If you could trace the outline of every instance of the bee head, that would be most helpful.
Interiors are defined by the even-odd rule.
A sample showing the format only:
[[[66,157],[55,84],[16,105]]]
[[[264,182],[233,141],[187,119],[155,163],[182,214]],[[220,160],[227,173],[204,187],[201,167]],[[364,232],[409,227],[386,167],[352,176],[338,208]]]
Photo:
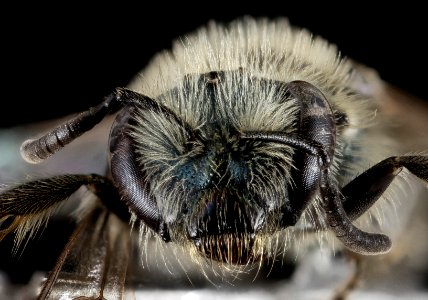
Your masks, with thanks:
[[[288,203],[288,188],[291,184],[291,172],[293,161],[293,149],[287,145],[277,143],[241,139],[242,125],[261,120],[236,119],[236,107],[221,111],[217,107],[227,103],[244,101],[239,97],[266,97],[281,113],[271,112],[264,114],[266,124],[274,123],[273,118],[281,118],[280,126],[276,130],[293,127],[296,111],[291,103],[284,103],[284,90],[266,81],[252,79],[240,70],[228,73],[212,73],[193,78],[187,77],[180,89],[175,89],[156,99],[156,103],[175,102],[196,105],[184,108],[177,103],[174,110],[159,105],[139,108],[132,112],[124,112],[117,120],[117,128],[130,127],[130,133],[126,135],[130,145],[126,155],[128,161],[132,160],[134,172],[140,177],[139,188],[146,192],[138,198],[150,199],[142,205],[141,199],[125,200],[130,208],[148,225],[167,240],[179,243],[192,243],[201,254],[211,259],[232,264],[245,264],[260,258],[254,249],[258,235],[278,231],[281,227],[281,220]],[[236,93],[225,95],[222,91],[222,86],[232,83],[247,88],[246,94]],[[115,148],[123,148],[123,142],[116,142],[115,136],[119,135],[113,128],[111,141],[116,144]],[[125,169],[112,163],[113,174]],[[289,120],[283,121],[284,115],[288,112]],[[120,182],[122,177],[116,175],[115,182]],[[122,187],[129,190],[129,183]],[[191,124],[194,119],[202,121]],[[198,99],[190,101],[188,97]],[[181,97],[187,98],[180,102]]]

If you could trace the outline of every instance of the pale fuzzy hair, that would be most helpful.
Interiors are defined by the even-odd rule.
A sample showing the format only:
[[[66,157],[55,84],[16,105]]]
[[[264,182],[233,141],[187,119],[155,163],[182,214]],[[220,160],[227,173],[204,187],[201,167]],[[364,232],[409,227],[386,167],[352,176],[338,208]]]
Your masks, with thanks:
[[[273,21],[266,19],[254,19],[247,17],[230,23],[227,27],[214,22],[194,33],[181,38],[174,43],[171,51],[164,51],[155,56],[147,68],[140,73],[130,84],[130,88],[145,95],[155,98],[169,90],[181,85],[185,76],[191,74],[202,74],[214,71],[234,71],[242,68],[252,75],[261,78],[276,80],[283,82],[298,80],[307,81],[321,90],[332,105],[340,110],[348,113],[350,126],[359,128],[366,125],[367,120],[373,116],[367,114],[367,104],[355,100],[363,100],[357,95],[349,95],[349,87],[354,72],[352,64],[347,60],[340,57],[336,47],[319,37],[313,37],[307,30],[291,27],[286,19],[280,19]],[[173,109],[177,106],[177,99],[166,98],[162,100],[165,105]],[[185,120],[196,127],[201,124],[194,124],[195,116],[184,115]],[[264,109],[257,110],[258,119],[263,118]],[[271,107],[264,105],[267,114],[270,114]]]
[[[254,19],[246,17],[225,25],[212,22],[207,26],[176,41],[170,51],[164,51],[155,56],[147,68],[136,77],[129,87],[162,103],[194,128],[203,128],[209,117],[205,99],[198,92],[201,75],[213,72],[224,72],[220,86],[224,91],[238,94],[238,96],[220,99],[216,106],[218,118],[242,131],[266,131],[285,130],[292,134],[298,114],[298,108],[295,102],[280,102],[273,91],[276,83],[281,84],[296,80],[306,81],[318,88],[326,97],[335,113],[344,114],[347,118],[347,125],[337,127],[337,141],[332,173],[341,187],[376,163],[394,152],[395,148],[385,134],[383,117],[376,101],[369,95],[360,93],[354,86],[355,78],[361,75],[350,60],[340,56],[336,47],[319,37],[314,37],[307,30],[291,27],[286,19],[271,20],[265,19]],[[185,150],[180,147],[187,134],[163,115],[141,110],[136,116],[137,124],[133,129],[132,136],[137,140],[137,152],[142,155],[139,161],[143,167],[151,184],[151,191],[164,218],[168,220],[170,214],[177,214],[182,202],[175,200],[187,198],[185,184],[172,191],[166,187],[171,179],[172,170],[179,167],[178,157],[169,152],[168,147],[175,148],[177,154],[185,156]],[[259,234],[254,251],[273,259],[283,254],[286,249],[303,247],[306,242],[307,228],[328,228],[318,198],[313,200],[296,225],[272,234],[273,230]],[[277,188],[283,183],[279,177],[284,177],[292,185],[289,172],[292,167],[292,151],[287,145],[271,145],[260,148],[260,153],[276,156],[283,162],[284,167],[273,170],[271,174],[260,165],[260,172],[267,176],[258,180],[259,193],[267,198],[281,196],[285,192]],[[357,223],[368,227],[396,217],[394,197],[386,197],[393,209],[381,210],[385,202],[382,198]],[[324,247],[326,240],[329,247],[335,242],[331,235],[322,230],[315,235],[319,245]],[[184,235],[177,241],[184,247],[192,247],[192,243]],[[394,195],[393,189],[400,185],[394,182],[387,194]],[[253,78],[269,80],[269,85],[261,84]],[[159,165],[167,166],[167,170],[159,176]],[[200,264],[204,259],[194,255],[194,259]]]

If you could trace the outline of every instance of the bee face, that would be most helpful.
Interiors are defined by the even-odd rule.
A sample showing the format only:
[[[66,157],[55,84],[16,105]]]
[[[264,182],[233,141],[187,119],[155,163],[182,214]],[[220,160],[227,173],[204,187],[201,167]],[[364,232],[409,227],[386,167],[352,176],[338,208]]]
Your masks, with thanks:
[[[191,251],[210,263],[219,262],[228,269],[231,264],[249,266],[274,258],[296,242],[299,232],[332,232],[345,248],[362,255],[376,255],[388,252],[392,246],[389,237],[381,233],[370,233],[360,229],[356,221],[367,214],[402,170],[406,169],[422,180],[427,181],[428,159],[426,154],[410,155],[388,154],[389,139],[373,153],[371,143],[384,137],[384,118],[377,116],[378,106],[371,95],[360,93],[356,86],[359,74],[356,66],[346,59],[338,59],[336,49],[320,38],[313,39],[307,32],[290,27],[285,20],[271,21],[246,18],[225,26],[213,25],[196,33],[185,42],[175,45],[171,52],[160,54],[146,70],[127,88],[118,88],[98,105],[55,128],[40,138],[24,141],[20,152],[27,162],[40,163],[93,127],[109,114],[115,114],[108,145],[110,168],[109,176],[94,174],[66,174],[32,181],[6,190],[0,194],[0,219],[5,225],[0,232],[0,237],[15,230],[21,240],[41,224],[71,195],[83,185],[98,198],[96,209],[88,206],[86,211],[106,209],[144,234],[151,232],[164,244],[174,244]],[[144,252],[145,240],[140,238],[140,251]],[[94,214],[86,212],[82,217],[92,218]]]
[[[192,240],[199,251],[212,259],[245,264],[254,257],[260,259],[260,255],[253,252],[254,241],[260,233],[266,235],[295,224],[313,191],[309,188],[303,192],[305,198],[298,209],[294,209],[288,195],[296,188],[292,186],[293,150],[292,143],[305,145],[304,139],[295,138],[286,142],[282,141],[263,142],[243,136],[252,128],[258,128],[258,131],[275,132],[291,136],[305,130],[298,127],[301,116],[294,92],[300,96],[302,87],[311,97],[303,108],[311,116],[316,116],[313,122],[331,122],[327,126],[334,128],[331,111],[320,91],[316,90],[317,95],[313,94],[311,85],[303,82],[289,83],[256,76],[253,72],[241,68],[236,70],[209,73],[196,76],[186,75],[183,83],[159,96],[159,102],[180,103],[176,111],[157,111],[141,109],[136,112],[136,117],[119,115],[117,123],[120,129],[127,118],[134,120],[132,138],[136,143],[137,159],[147,180],[147,191],[158,191],[150,195],[156,203],[152,204],[159,213],[154,226],[162,226],[162,234],[167,234],[173,241]],[[251,127],[248,118],[255,106],[260,117]],[[115,136],[111,145],[112,153],[116,151],[118,143]],[[323,113],[328,108],[328,115],[325,120],[317,119],[319,114],[324,118]],[[264,99],[266,107],[259,107],[259,99]],[[297,161],[304,163],[306,157],[302,156]],[[188,122],[185,116],[193,116]],[[239,253],[245,253],[243,259]],[[334,141],[327,137],[329,143]]]
[[[329,123],[326,136],[335,137],[336,120],[348,118],[344,110],[347,105],[358,107],[362,112],[368,106],[356,97],[355,102],[343,103],[343,107],[334,107],[334,114],[330,105],[325,105],[323,92],[327,94],[333,104],[346,96],[346,78],[350,66],[343,62],[334,61],[335,49],[326,47],[323,41],[316,41],[322,57],[322,61],[306,58],[303,54],[290,48],[294,33],[291,29],[285,36],[272,24],[247,20],[245,25],[236,22],[222,38],[224,44],[220,45],[211,40],[222,30],[214,26],[207,35],[195,35],[188,45],[174,48],[172,57],[159,57],[147,71],[144,82],[135,82],[133,89],[147,95],[153,95],[156,102],[166,106],[165,112],[151,110],[144,107],[136,110],[131,117],[119,116],[118,129],[130,122],[122,119],[133,119],[135,123],[131,127],[131,136],[135,143],[135,159],[144,173],[145,187],[151,198],[149,206],[158,213],[151,213],[149,222],[144,213],[139,215],[157,231],[161,227],[161,235],[174,242],[186,242],[190,239],[203,255],[216,260],[246,264],[253,257],[262,258],[253,247],[258,236],[271,234],[296,223],[314,196],[315,180],[300,179],[294,170],[305,165],[316,170],[315,160],[309,163],[304,154],[297,155],[291,144],[241,139],[242,133],[255,132],[279,132],[292,136],[302,135],[303,139],[310,138],[301,122]],[[305,94],[315,96],[300,104],[299,97],[305,97],[302,92],[292,88],[289,83],[296,78],[321,85],[324,91],[316,90],[321,97],[312,94],[310,87]],[[319,68],[328,64],[327,73],[341,72],[344,77],[338,80],[328,76],[322,82],[316,73],[308,72],[308,66]],[[311,39],[302,32],[301,37],[303,51],[316,53],[310,46]],[[206,61],[206,51],[222,54],[211,61]],[[302,194],[297,195],[298,188],[294,181],[307,185]],[[248,36],[254,36],[254,40],[241,39],[243,29]],[[117,150],[115,132],[111,146],[112,152]],[[334,141],[327,137],[327,147],[335,148]],[[285,47],[291,49],[288,58],[281,51]],[[362,121],[351,115],[351,122],[357,124]],[[258,30],[259,25],[267,30],[267,35]],[[272,47],[273,52],[264,52],[264,47]],[[240,258],[239,252],[246,253],[244,258]],[[134,200],[130,210],[138,205]],[[307,112],[301,114],[302,104]],[[233,50],[241,47],[242,53]],[[289,29],[285,21],[282,26]],[[306,178],[314,177],[310,174]]]
[[[172,112],[175,117],[150,110],[138,109],[133,116],[119,116],[111,140],[112,154],[116,151],[117,145],[116,131],[123,127],[124,119],[132,119],[131,136],[135,144],[136,159],[147,181],[147,188],[160,215],[158,222],[162,222],[172,242],[191,241],[200,253],[212,259],[228,263],[245,264],[254,258],[254,241],[257,235],[271,233],[280,229],[279,214],[283,214],[288,201],[287,188],[290,182],[289,174],[292,166],[292,148],[285,145],[269,144],[241,139],[242,124],[246,117],[242,115],[242,105],[252,99],[263,97],[275,106],[275,112],[270,115],[279,120],[284,120],[283,114],[288,113],[289,119],[276,126],[276,130],[285,130],[292,132],[297,118],[295,102],[286,92],[286,88],[283,83],[259,78],[247,71],[241,69],[236,71],[220,72],[190,76],[186,76],[181,85],[159,96],[158,101],[174,101],[182,103],[178,111]],[[264,127],[271,129],[276,120],[269,120]],[[191,125],[183,119],[187,116],[193,116],[192,120],[195,124]],[[266,176],[269,172],[274,178],[266,182]],[[202,116],[201,109],[195,103],[204,106]]]

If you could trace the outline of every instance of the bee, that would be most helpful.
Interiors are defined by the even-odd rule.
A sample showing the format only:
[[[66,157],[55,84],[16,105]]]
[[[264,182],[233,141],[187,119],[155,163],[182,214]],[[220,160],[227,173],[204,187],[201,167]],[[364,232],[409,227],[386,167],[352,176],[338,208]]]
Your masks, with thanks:
[[[394,246],[388,232],[389,221],[395,217],[397,202],[391,189],[399,187],[400,178],[411,178],[409,185],[416,190],[428,181],[428,155],[424,153],[403,153],[389,133],[394,127],[377,98],[382,88],[372,91],[372,73],[351,60],[339,56],[336,47],[304,30],[291,27],[285,19],[275,20],[244,18],[226,25],[211,24],[175,44],[172,50],[158,54],[127,88],[117,88],[99,104],[54,127],[43,135],[23,141],[20,155],[27,163],[43,165],[92,131],[101,123],[110,122],[110,134],[101,141],[90,140],[87,148],[105,145],[108,153],[97,157],[108,160],[108,167],[96,173],[68,173],[34,179],[3,189],[0,195],[0,239],[14,231],[17,249],[48,223],[48,219],[77,197],[80,203],[73,215],[76,219],[76,228],[38,294],[39,299],[67,297],[122,298],[148,280],[145,273],[132,262],[138,261],[145,268],[159,271],[157,275],[149,273],[155,283],[168,285],[164,278],[180,268],[189,282],[235,283],[238,278],[257,277],[266,264],[272,266],[285,260],[288,254],[314,244],[342,249],[360,256],[377,256],[387,254]]]

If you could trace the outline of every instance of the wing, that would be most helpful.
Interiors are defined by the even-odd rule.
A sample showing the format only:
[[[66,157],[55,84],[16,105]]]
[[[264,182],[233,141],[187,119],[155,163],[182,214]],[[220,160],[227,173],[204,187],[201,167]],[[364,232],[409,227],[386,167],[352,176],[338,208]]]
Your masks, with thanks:
[[[126,277],[130,253],[130,234],[129,227],[104,209],[98,208],[93,211],[80,222],[60,256],[55,267],[50,273],[43,286],[38,299],[57,299],[67,297],[71,299],[82,297],[89,299],[124,299]]]

